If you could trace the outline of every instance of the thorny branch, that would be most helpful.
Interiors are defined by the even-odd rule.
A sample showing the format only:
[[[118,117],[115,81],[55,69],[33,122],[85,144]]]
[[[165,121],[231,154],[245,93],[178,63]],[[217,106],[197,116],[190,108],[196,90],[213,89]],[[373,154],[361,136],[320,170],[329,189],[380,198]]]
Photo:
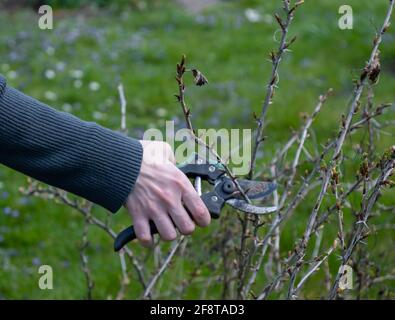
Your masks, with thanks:
[[[297,1],[292,7],[289,0],[283,0],[283,9],[286,15],[285,21],[277,14],[275,14],[275,18],[281,29],[281,40],[277,52],[272,51],[270,55],[272,66],[272,70],[266,90],[266,95],[262,107],[261,113],[259,117],[255,117],[258,125],[255,137],[255,143],[253,147],[248,177],[252,180],[257,158],[258,150],[264,140],[263,133],[267,111],[270,104],[272,104],[279,77],[278,72],[279,66],[284,54],[296,40],[296,36],[287,42],[289,27],[294,17],[295,10],[305,1]],[[242,232],[240,248],[239,262],[239,270],[238,299],[245,298],[244,281],[252,256],[246,252],[246,242],[248,235],[250,217],[248,215],[241,221],[242,227]],[[255,216],[254,219],[254,227],[257,228],[259,221]]]
[[[317,216],[330,182],[330,180],[340,161],[341,153],[346,136],[350,129],[352,120],[360,103],[361,96],[365,87],[369,81],[373,82],[377,79],[379,70],[376,69],[379,63],[379,46],[382,40],[382,37],[388,28],[393,8],[394,2],[390,0],[390,4],[388,12],[380,32],[374,40],[373,48],[368,62],[361,75],[360,80],[357,84],[351,104],[346,118],[343,122],[339,135],[335,143],[335,149],[328,166],[324,170],[323,181],[320,192],[308,221],[308,223],[302,239],[296,250],[298,251],[297,256],[297,265],[301,263],[307,248],[307,243],[311,237],[313,228],[316,221]],[[293,283],[299,270],[297,266],[291,274],[291,282],[289,289],[288,298],[292,298],[293,287]]]
[[[285,268],[283,268],[269,285],[267,285],[258,298],[261,299],[266,298],[271,291],[276,288],[278,284],[289,271],[291,283],[289,286],[288,297],[291,298],[293,291],[293,284],[296,279],[296,275],[299,269],[302,265],[308,240],[310,239],[313,229],[317,230],[317,226],[315,223],[319,208],[330,182],[337,161],[341,161],[344,159],[339,159],[341,150],[347,135],[360,127],[360,125],[366,122],[367,117],[355,125],[351,125],[351,121],[353,116],[356,112],[362,93],[364,87],[368,81],[374,81],[378,76],[377,71],[374,66],[378,66],[378,45],[381,43],[383,35],[389,26],[389,20],[392,12],[393,2],[391,0],[387,15],[380,33],[376,36],[370,60],[365,68],[360,80],[357,85],[347,118],[344,119],[342,128],[337,139],[327,145],[319,158],[315,163],[320,164],[326,154],[333,148],[334,152],[329,167],[325,169],[320,192],[310,218],[303,238],[296,247],[293,255],[288,259]],[[257,241],[262,247],[261,255],[259,261],[261,262],[266,252],[269,241],[271,236],[278,226],[293,210],[300,199],[306,197],[305,191],[310,185],[319,167],[316,164],[312,171],[308,177],[304,179],[304,182],[297,193],[286,209],[285,214],[280,218],[275,219],[262,242]],[[275,166],[278,160],[280,160],[297,140],[295,136],[285,146],[272,164]],[[351,188],[350,192],[354,192],[356,188]],[[288,264],[293,260],[292,268]],[[260,263],[259,267],[253,270],[259,270]],[[381,113],[380,107],[378,114]],[[335,205],[332,209],[337,207]]]
[[[84,227],[82,239],[82,243],[80,247],[80,256],[82,265],[82,269],[84,273],[86,279],[87,285],[87,299],[90,300],[92,299],[92,292],[94,287],[94,283],[93,281],[91,272],[88,261],[89,259],[86,253],[86,250],[89,245],[88,238],[88,233],[89,223],[87,219],[86,218],[84,225]]]
[[[263,131],[265,123],[266,114],[269,106],[272,103],[275,91],[278,81],[278,72],[279,66],[284,54],[296,40],[296,36],[287,42],[289,27],[294,17],[295,10],[305,1],[298,0],[292,8],[289,0],[283,0],[283,6],[286,16],[285,22],[278,14],[274,15],[281,29],[282,34],[279,46],[277,52],[272,51],[270,54],[272,65],[272,70],[266,90],[266,95],[262,106],[262,110],[258,119],[257,117],[258,126],[256,134],[255,142],[253,149],[252,157],[250,166],[249,177],[252,178],[258,151],[263,141]]]
[[[143,298],[145,298],[149,297],[152,290],[154,286],[157,282],[160,277],[168,267],[170,264],[172,259],[176,253],[178,249],[183,242],[185,238],[185,236],[180,236],[180,237],[173,245],[167,257],[161,266],[158,271],[152,278],[148,284],[146,288],[144,293]]]
[[[392,184],[388,179],[392,175],[395,168],[395,147],[391,148],[378,165],[382,171],[375,183],[369,195],[362,200],[362,208],[358,215],[357,214],[358,219],[354,225],[354,229],[347,248],[342,257],[342,267],[346,265],[350,258],[356,246],[364,239],[368,237],[370,231],[367,224],[368,220],[371,215],[372,209],[380,194],[381,189]],[[342,274],[338,273],[330,292],[329,299],[334,299],[337,295],[339,282]]]
[[[319,101],[314,111],[311,116],[307,118],[306,122],[301,131],[300,136],[300,142],[296,154],[292,163],[291,175],[286,181],[286,186],[284,191],[278,204],[278,210],[275,218],[272,224],[272,227],[263,240],[263,241],[256,240],[254,250],[252,256],[261,246],[261,252],[256,265],[252,267],[253,272],[244,290],[244,295],[247,295],[255,281],[262,264],[266,252],[268,248],[269,241],[272,233],[278,231],[280,223],[287,217],[290,211],[283,212],[285,202],[289,193],[289,189],[292,185],[296,174],[296,170],[302,148],[306,140],[307,133],[313,122],[332,90],[328,90],[326,94],[319,97]],[[295,134],[291,140],[293,143],[297,141],[299,134]],[[276,171],[276,165],[272,162],[272,170]],[[287,143],[286,148],[290,148],[291,144]],[[286,153],[283,149],[280,153]],[[300,195],[300,199],[304,198]],[[279,242],[279,239],[275,240]]]
[[[197,144],[204,147],[211,156],[215,157],[217,162],[221,163],[229,177],[231,178],[241,195],[249,202],[250,201],[244,191],[240,186],[236,178],[233,174],[231,170],[226,163],[221,157],[213,148],[213,147],[207,144],[201,138],[197,136],[192,124],[191,119],[191,112],[185,100],[185,87],[184,74],[187,72],[192,72],[194,79],[195,85],[202,86],[208,83],[208,81],[205,77],[199,70],[195,69],[186,69],[186,57],[187,56],[183,55],[179,64],[177,64],[176,73],[176,80],[178,84],[179,88],[179,94],[175,96],[180,104],[183,112],[187,127],[190,131],[192,138],[195,142]]]
[[[327,100],[331,90],[319,97],[316,107],[284,145],[279,147],[268,167],[272,180],[279,186],[273,197],[278,210],[272,217],[256,218],[248,216],[241,218],[241,231],[238,222],[223,218],[219,230],[205,239],[204,249],[192,239],[187,243],[187,238],[182,236],[173,244],[167,254],[163,254],[164,249],[158,241],[154,254],[148,251],[144,258],[137,258],[136,253],[126,246],[120,253],[120,285],[116,299],[128,298],[127,288],[131,280],[129,276],[135,275],[142,288],[141,293],[142,298],[154,298],[176,293],[178,298],[182,298],[189,286],[198,284],[202,287],[201,298],[207,298],[211,286],[223,286],[222,294],[223,298],[256,299],[265,299],[272,295],[290,299],[303,298],[313,275],[319,272],[324,273],[323,285],[328,291],[321,296],[334,299],[343,294],[339,287],[343,274],[331,274],[332,256],[340,256],[340,266],[353,265],[358,274],[358,278],[366,281],[360,286],[358,297],[370,286],[394,279],[394,270],[377,272],[370,276],[369,263],[355,266],[354,257],[360,254],[367,260],[366,247],[362,245],[374,231],[395,228],[392,220],[374,226],[370,218],[395,212],[393,204],[379,203],[380,195],[395,184],[391,179],[394,171],[395,147],[391,147],[382,157],[374,136],[384,132],[383,122],[377,122],[394,104],[375,105],[373,88],[378,84],[381,65],[379,48],[385,33],[389,28],[395,0],[390,0],[385,20],[374,40],[370,56],[357,81],[346,114],[341,117],[338,134],[324,144],[320,144],[322,137],[314,130],[314,124]],[[296,10],[304,1],[283,0],[284,18],[276,14],[275,18],[280,28],[281,36],[278,49],[270,54],[272,67],[260,115],[254,117],[257,122],[249,173],[251,179],[255,174],[259,151],[262,145],[269,107],[272,103],[279,80],[279,69],[282,59],[296,38],[288,39],[290,27]],[[84,229],[80,250],[83,271],[87,281],[87,297],[92,298],[93,278],[88,262],[88,227],[93,224],[114,239],[116,234],[109,225],[108,219],[100,219],[92,213],[92,205],[88,202],[75,200],[66,193],[55,188],[45,188],[36,182],[30,181],[24,193],[54,200],[74,209],[84,217]],[[218,162],[222,163],[242,195],[249,201],[227,164],[228,159],[224,159],[194,131],[190,107],[186,100],[184,75],[191,72],[195,84],[200,86],[209,82],[198,69],[188,69],[184,55],[176,70],[178,89],[176,97],[182,109],[186,124],[195,143],[205,148]],[[290,222],[297,213],[298,219],[307,219],[299,238],[292,239],[291,250],[287,251],[281,245]],[[184,256],[194,264],[193,272],[183,272],[183,281],[166,284],[164,274],[172,265],[177,263],[177,270],[183,270]],[[123,87],[121,83],[118,88],[121,110],[121,131],[126,133],[126,101]],[[354,144],[351,138],[366,130],[367,139],[362,138],[359,144]],[[359,170],[355,178],[349,172],[349,167]],[[336,240],[329,244],[326,237],[333,233]],[[200,274],[203,269],[210,270],[210,276]],[[149,278],[150,260],[155,260]],[[259,177],[268,170],[259,168]],[[365,106],[362,100],[368,87]],[[303,215],[304,208],[309,208],[308,215]],[[192,251],[191,246],[198,246],[200,250]],[[133,273],[128,270],[128,262],[133,268]],[[356,220],[350,224],[349,215]],[[390,120],[386,125],[393,126]]]
[[[92,215],[91,210],[92,207],[90,203],[86,201],[80,202],[76,200],[70,199],[67,193],[59,189],[51,187],[43,187],[35,181],[29,180],[29,184],[27,188],[22,188],[22,192],[27,196],[33,196],[40,197],[44,199],[52,199],[73,209],[82,214],[85,220],[90,224],[98,227],[111,237],[112,241],[116,239],[117,234],[112,230],[107,221],[104,221]],[[144,269],[139,260],[135,257],[133,252],[126,246],[122,249],[132,263],[138,277],[138,280],[144,289],[146,287],[146,283]]]

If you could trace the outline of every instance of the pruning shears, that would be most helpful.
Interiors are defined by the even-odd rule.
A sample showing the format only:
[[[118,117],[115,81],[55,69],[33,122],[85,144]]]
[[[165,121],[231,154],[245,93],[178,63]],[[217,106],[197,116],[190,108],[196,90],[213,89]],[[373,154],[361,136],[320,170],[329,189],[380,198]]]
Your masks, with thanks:
[[[225,203],[240,211],[251,214],[260,215],[268,214],[277,210],[276,206],[265,207],[254,205],[246,201],[245,195],[251,200],[260,200],[268,196],[276,189],[276,185],[272,182],[237,179],[238,187],[234,181],[227,173],[226,169],[220,162],[206,161],[196,154],[193,154],[194,161],[190,161],[177,167],[189,178],[194,179],[194,186],[211,215],[212,219],[218,219]],[[125,245],[136,238],[134,227],[130,226],[122,231],[116,238],[114,244],[114,250],[118,251]],[[212,186],[212,190],[207,192],[202,193],[201,183],[203,179]],[[150,228],[151,234],[156,234],[158,231],[153,221],[150,221]],[[241,188],[244,194],[240,191]]]

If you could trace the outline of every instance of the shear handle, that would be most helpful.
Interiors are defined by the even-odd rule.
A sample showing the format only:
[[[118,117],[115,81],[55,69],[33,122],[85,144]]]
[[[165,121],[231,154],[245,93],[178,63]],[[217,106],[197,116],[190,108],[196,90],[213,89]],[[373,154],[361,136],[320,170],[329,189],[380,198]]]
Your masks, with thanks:
[[[224,200],[218,196],[215,192],[210,192],[202,194],[201,198],[209,210],[210,214],[213,219],[218,219],[220,215],[221,210],[224,205]],[[114,242],[114,251],[118,251],[124,247],[127,243],[132,241],[136,239],[136,234],[134,228],[134,226],[130,226],[119,233]],[[149,222],[151,235],[153,235],[158,233],[155,223],[151,219]]]
[[[225,170],[224,170],[219,166],[215,164],[186,164],[178,166],[178,167],[184,174],[190,178],[194,178],[198,176],[205,180],[208,180],[209,182],[213,182],[216,180],[225,173]]]
[[[178,167],[184,174],[190,178],[195,178],[199,177],[206,180],[211,183],[214,184],[225,172],[221,167],[215,164],[193,164],[190,163],[178,166]],[[220,212],[224,204],[224,199],[215,192],[209,192],[201,195],[201,198],[205,204],[209,211],[212,218],[215,219],[219,218]],[[130,226],[122,231],[116,238],[114,242],[114,251],[118,251],[129,242],[136,239],[136,234],[133,226]],[[149,220],[151,235],[159,233],[153,221]]]

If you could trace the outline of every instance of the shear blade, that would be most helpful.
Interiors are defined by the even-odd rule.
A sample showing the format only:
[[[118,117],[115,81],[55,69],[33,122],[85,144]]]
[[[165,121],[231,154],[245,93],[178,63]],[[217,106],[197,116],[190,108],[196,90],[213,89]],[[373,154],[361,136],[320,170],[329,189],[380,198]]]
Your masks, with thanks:
[[[226,203],[235,208],[243,212],[254,214],[258,215],[269,214],[276,211],[278,207],[274,206],[268,207],[263,207],[257,206],[250,204],[243,200],[232,198],[234,199],[227,199]]]
[[[237,179],[238,182],[240,186],[249,198],[250,199],[262,199],[271,194],[276,188],[276,184],[272,182],[262,181],[254,181],[241,179]]]

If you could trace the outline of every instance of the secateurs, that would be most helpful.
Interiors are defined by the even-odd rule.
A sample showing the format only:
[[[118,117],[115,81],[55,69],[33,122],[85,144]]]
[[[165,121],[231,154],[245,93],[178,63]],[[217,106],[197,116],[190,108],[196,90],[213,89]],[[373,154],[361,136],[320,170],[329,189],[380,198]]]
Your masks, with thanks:
[[[276,189],[276,185],[272,182],[246,180],[242,179],[237,179],[239,187],[238,188],[232,178],[227,175],[225,167],[221,163],[215,162],[206,162],[196,154],[194,161],[178,166],[181,171],[190,178],[195,180],[194,185],[202,200],[205,204],[213,219],[218,219],[221,211],[225,203],[243,212],[258,215],[267,214],[277,210],[276,206],[267,207],[257,206],[247,202],[244,196],[240,191],[240,187],[249,200],[257,200],[262,199],[269,195]],[[130,226],[122,231],[115,240],[114,245],[114,250],[118,251],[125,245],[136,238],[134,227]],[[212,186],[212,191],[201,193],[201,183],[202,179],[206,181]],[[154,223],[150,220],[150,228],[151,234],[159,233]]]

